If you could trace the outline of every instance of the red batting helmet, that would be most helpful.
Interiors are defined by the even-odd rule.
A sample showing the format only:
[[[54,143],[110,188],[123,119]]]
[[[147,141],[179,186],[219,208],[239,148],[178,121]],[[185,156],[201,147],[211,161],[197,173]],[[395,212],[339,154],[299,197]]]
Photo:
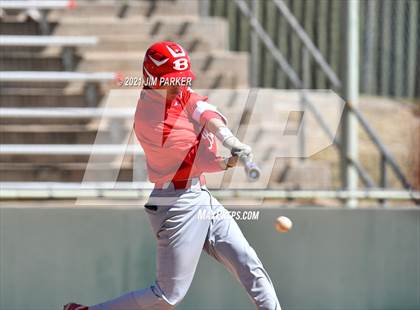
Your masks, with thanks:
[[[164,41],[155,43],[147,49],[143,63],[143,74],[145,81],[150,81],[157,79],[156,86],[151,88],[160,87],[160,78],[182,77],[195,79],[195,75],[191,70],[191,65],[189,57],[186,51],[177,43],[169,41]]]

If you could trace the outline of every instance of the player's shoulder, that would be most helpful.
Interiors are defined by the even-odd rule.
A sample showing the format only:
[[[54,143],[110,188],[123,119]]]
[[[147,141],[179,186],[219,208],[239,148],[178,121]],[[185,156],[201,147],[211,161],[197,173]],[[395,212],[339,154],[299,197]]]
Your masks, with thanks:
[[[183,89],[181,93],[181,98],[184,103],[193,104],[199,101],[207,101],[208,97],[207,96],[203,96],[199,94],[190,87],[187,87]]]

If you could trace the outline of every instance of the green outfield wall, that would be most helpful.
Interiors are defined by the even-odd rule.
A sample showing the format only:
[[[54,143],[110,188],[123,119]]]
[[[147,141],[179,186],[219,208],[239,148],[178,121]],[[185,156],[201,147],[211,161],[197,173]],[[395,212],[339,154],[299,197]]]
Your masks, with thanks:
[[[376,210],[362,209],[354,210],[309,208],[295,209],[271,208],[262,210],[258,221],[239,222],[250,243],[258,252],[262,261],[269,271],[284,309],[326,310],[331,309],[367,310],[380,309],[420,309],[420,210]],[[100,207],[84,208],[79,206],[64,208],[0,208],[0,310],[40,310],[59,309],[62,304],[69,301],[91,304],[111,298],[127,291],[145,287],[154,280],[154,240],[149,228],[147,218],[142,208],[115,209]],[[223,268],[203,253],[197,272],[188,295],[178,309],[254,309],[243,290]],[[273,227],[273,221],[279,214],[292,218],[295,225],[289,234],[278,234]]]

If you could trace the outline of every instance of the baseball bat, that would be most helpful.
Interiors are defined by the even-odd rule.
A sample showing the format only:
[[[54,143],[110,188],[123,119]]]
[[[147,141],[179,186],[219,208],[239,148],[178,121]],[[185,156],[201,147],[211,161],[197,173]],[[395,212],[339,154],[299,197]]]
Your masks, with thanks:
[[[239,160],[241,161],[244,166],[245,172],[247,176],[250,181],[257,181],[259,178],[261,174],[261,170],[260,169],[254,161],[249,160],[248,156],[239,156]]]

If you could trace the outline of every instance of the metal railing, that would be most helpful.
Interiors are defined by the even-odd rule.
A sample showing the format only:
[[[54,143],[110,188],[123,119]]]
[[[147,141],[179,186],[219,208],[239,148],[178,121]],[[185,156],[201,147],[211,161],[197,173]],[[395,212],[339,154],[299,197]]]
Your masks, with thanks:
[[[28,1],[14,0],[10,1],[6,0],[2,0],[0,3],[0,9],[11,10],[27,10],[28,14],[35,18],[39,25],[40,30],[43,35],[49,35],[51,30],[50,24],[47,17],[47,13],[49,10],[64,9],[72,9],[76,7],[76,0],[47,0],[49,1],[35,0]]]
[[[81,46],[87,46],[96,45],[98,42],[98,38],[93,36],[54,36],[20,35],[0,35],[0,46],[27,46],[31,47],[46,46],[58,46],[63,47],[68,46],[72,47]]]
[[[301,90],[303,104],[313,113],[320,123],[325,132],[329,137],[333,137],[334,145],[340,149],[342,143],[336,139],[329,130],[324,121],[322,115],[315,105],[310,102],[306,95],[304,90],[305,84],[304,78],[300,78],[298,74],[288,62],[276,45],[249,8],[245,0],[234,0],[236,5],[244,16],[248,18],[253,32],[264,45],[266,49],[271,53],[278,66],[288,77],[296,88]],[[333,85],[337,88],[341,87],[341,82],[337,77],[320,52],[307,35],[282,0],[272,0],[279,12],[283,15],[293,31],[303,43],[304,47],[304,58],[312,56],[322,71]],[[415,198],[410,189],[410,185],[395,160],[387,149],[382,143],[374,131],[357,108],[348,104],[347,106],[356,117],[363,128],[381,153],[381,163],[383,174],[381,180],[381,186],[385,187],[387,183],[386,167],[389,165],[401,183],[408,191],[404,192],[410,198]],[[36,76],[31,72],[0,72],[0,81],[37,81],[41,80],[46,81],[84,81],[89,80],[81,73],[74,73],[71,78],[63,76],[57,80],[57,73],[62,73],[64,72],[47,72],[36,72]],[[367,187],[375,187],[373,180],[359,162],[347,157],[346,159],[357,171],[360,177]],[[342,194],[334,197],[360,197],[353,191],[341,191]],[[54,111],[56,117],[71,117],[74,111],[66,114],[66,111]],[[86,111],[86,117],[102,117],[100,111]],[[13,151],[17,151],[13,145],[7,145],[1,149],[8,154]],[[27,149],[20,148],[21,152],[34,152],[34,146],[28,145]],[[87,146],[87,148],[79,151],[84,154],[92,150],[92,146]],[[377,196],[372,196],[366,195],[370,197],[380,197],[376,199],[389,199],[387,195]],[[104,80],[93,76],[89,76],[93,81]],[[54,153],[61,145],[57,146],[49,146],[57,149],[49,149]],[[18,111],[4,111],[9,113],[9,117]],[[116,79],[113,73],[112,78],[109,76],[105,79]],[[26,112],[27,117],[31,117],[30,112]],[[338,193],[338,191],[329,191],[329,193]],[[293,195],[300,195],[296,193],[289,197],[294,197]],[[69,74],[68,71],[63,74]],[[73,151],[78,150],[75,147]],[[285,193],[291,191],[282,191]],[[359,191],[363,193],[368,191]],[[122,115],[121,118],[126,117]]]
[[[118,75],[113,72],[95,72],[91,73],[79,72],[46,71],[0,71],[0,82],[81,82],[91,82],[112,81],[117,79]]]
[[[140,155],[145,154],[138,144],[129,145],[111,144],[93,144],[95,145],[87,144],[2,144],[0,148],[0,155],[77,155],[83,155],[87,156],[92,155],[112,155],[135,154]]]
[[[0,8],[5,9],[23,10],[28,9],[40,9],[44,10],[55,9],[65,9],[69,8],[74,7],[76,1],[72,0],[49,0],[45,1],[41,0],[33,0],[29,1],[25,0],[22,1],[16,0],[9,1],[5,0],[0,1]]]
[[[76,198],[80,197],[137,198],[146,198],[153,184],[147,182],[99,182],[68,183],[48,182],[0,182],[0,199],[43,198]],[[385,200],[404,201],[420,198],[420,192],[378,189],[368,189],[355,191],[339,190],[263,190],[249,189],[245,190],[235,189],[216,190],[216,196],[220,198],[233,198],[238,197],[254,199],[345,199],[353,198],[371,200]],[[79,144],[3,144],[0,148],[0,155],[81,155],[85,156],[96,155],[116,155],[129,154],[143,155],[144,151],[136,144],[123,145],[117,144],[97,144],[93,145]],[[133,118],[134,108],[6,108],[0,108],[0,118],[37,118],[42,117],[48,119],[82,119],[101,118],[125,120]]]
[[[70,182],[66,183],[58,182],[0,182],[0,199],[52,199],[66,199],[89,198],[96,198],[100,197],[112,199],[142,199],[147,198],[154,185],[149,182],[88,182],[78,183]],[[288,199],[310,200],[317,199],[346,199],[353,198],[367,200],[373,200],[384,199],[396,201],[406,201],[412,199],[420,200],[420,192],[410,192],[398,190],[360,190],[356,191],[334,190],[279,190],[267,189],[263,190],[259,189],[215,189],[211,191],[217,198],[224,199],[230,199],[234,198],[262,200],[263,199],[273,199],[271,200]]]
[[[129,119],[134,117],[135,108],[62,108],[57,107],[53,108],[0,108],[0,117],[5,118],[15,118],[22,119],[27,118],[31,119],[36,118],[48,118],[71,119],[81,119],[106,118],[112,118]]]
[[[420,95],[420,83],[417,82],[416,75],[420,60],[417,56],[420,42],[419,29],[419,12],[420,2],[411,0],[386,1],[378,0],[357,1],[360,7],[359,21],[360,47],[360,61],[357,66],[362,73],[360,77],[360,88],[362,93],[383,96],[412,99],[416,100]],[[343,22],[347,11],[342,7],[349,1],[301,0],[282,1],[300,24],[335,72],[340,73],[340,54],[344,52],[343,29]],[[296,70],[300,72],[304,70],[301,60],[302,56],[301,44],[305,44],[292,31],[292,24],[288,23],[276,7],[274,1],[266,0],[258,2],[259,11],[252,10],[258,16],[261,24]],[[232,0],[200,0],[200,3],[208,2],[207,15],[225,17],[229,22],[231,36],[230,40],[232,49],[243,51],[250,49],[248,22],[239,16],[241,14]],[[260,52],[259,58],[262,65],[260,69],[260,82],[258,86],[287,88],[291,86],[283,73],[274,70],[274,60],[269,52]],[[311,88],[329,88],[331,84],[316,65],[316,61],[310,60],[309,65],[310,76],[307,81]],[[254,0],[247,0],[247,4],[252,4]]]
[[[334,144],[339,150],[342,146],[342,142],[335,138],[329,130],[324,121],[322,115],[315,106],[310,102],[305,94],[304,88],[305,84],[275,44],[269,35],[264,29],[257,18],[244,0],[233,0],[240,11],[249,21],[250,26],[253,32],[264,45],[265,49],[271,53],[278,66],[287,76],[296,88],[301,90],[302,94],[303,105],[309,108],[316,118],[327,135],[331,138],[333,138]],[[308,55],[312,56],[324,74],[336,89],[341,88],[341,82],[325,60],[322,55],[282,0],[272,0],[279,12],[283,15],[293,31],[303,43],[305,51],[302,55]],[[386,147],[381,141],[373,129],[368,123],[361,112],[354,106],[347,102],[347,107],[355,116],[361,126],[380,153],[381,157],[380,165],[382,173],[380,186],[385,187],[387,183],[387,179],[386,168],[388,164],[403,187],[410,191],[411,186],[398,164]],[[367,187],[371,188],[375,187],[375,184],[367,172],[359,162],[347,156],[346,161],[355,168],[361,179]]]
[[[86,46],[92,46],[98,44],[98,38],[90,36],[53,36],[9,35],[0,35],[0,46],[5,47],[19,48],[34,47],[51,47],[49,46],[61,47],[61,57],[64,68],[67,71],[73,71],[75,68],[76,51],[77,47]],[[7,50],[3,53],[6,54]]]

